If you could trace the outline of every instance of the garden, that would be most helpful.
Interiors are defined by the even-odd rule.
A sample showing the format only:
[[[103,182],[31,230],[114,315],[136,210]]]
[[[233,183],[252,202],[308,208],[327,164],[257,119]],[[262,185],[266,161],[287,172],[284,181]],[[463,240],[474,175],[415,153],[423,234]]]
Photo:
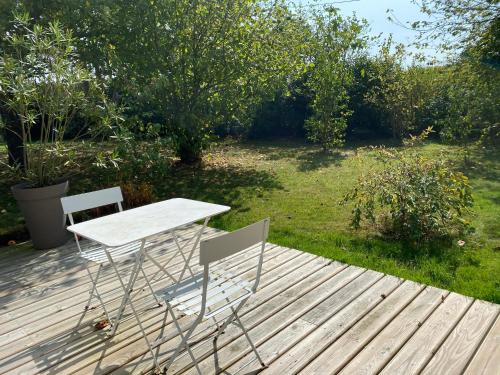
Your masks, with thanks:
[[[0,187],[0,258],[13,253],[36,253],[29,241],[30,235],[13,186],[23,191],[60,186],[60,194],[76,194],[120,185],[126,209],[170,198],[182,197],[231,206],[231,212],[213,219],[211,225],[224,230],[234,230],[265,217],[271,217],[270,242],[494,302],[500,303],[500,135],[498,7],[493,1],[421,1],[422,11],[434,14],[432,20],[412,25],[421,36],[421,45],[440,34],[447,57],[445,62],[430,61],[388,38],[383,40],[369,37],[367,21],[343,14],[330,5],[296,9],[285,2],[235,1],[175,1],[68,2],[63,6],[56,2],[7,1],[0,20],[0,116],[2,129]],[[478,27],[461,29],[453,20]],[[91,218],[108,212],[92,210]]]

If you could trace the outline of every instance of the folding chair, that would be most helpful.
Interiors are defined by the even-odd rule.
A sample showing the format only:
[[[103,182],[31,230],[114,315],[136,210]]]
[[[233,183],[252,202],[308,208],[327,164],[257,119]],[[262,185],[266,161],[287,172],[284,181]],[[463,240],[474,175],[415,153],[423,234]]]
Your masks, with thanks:
[[[145,240],[139,241],[122,246],[116,247],[104,247],[103,245],[90,241],[81,242],[75,233],[75,239],[79,252],[79,256],[86,260],[85,264],[87,272],[92,283],[89,298],[84,308],[84,312],[79,321],[77,326],[79,326],[94,297],[98,300],[104,312],[109,323],[112,327],[111,336],[115,333],[120,319],[124,311],[127,301],[131,306],[133,312],[142,328],[130,295],[132,291],[132,287],[137,279],[139,273],[141,273],[150,291],[159,305],[161,304],[153,290],[149,280],[142,267],[145,255],[144,249],[145,245]],[[123,210],[122,205],[123,198],[120,187],[114,187],[112,188],[60,198],[64,213],[67,214],[71,225],[75,224],[73,216],[74,213],[112,204],[116,204],[120,212]],[[116,317],[113,322],[108,312],[98,289],[98,283],[104,263],[110,263],[117,277],[124,292],[124,295]],[[135,260],[129,280],[126,286],[120,275],[114,260],[131,255],[135,255]],[[98,263],[97,271],[94,276],[89,268],[88,262]]]
[[[203,273],[195,277],[183,281],[160,292],[159,296],[165,300],[167,307],[165,319],[169,313],[182,340],[168,362],[167,369],[172,365],[181,350],[186,349],[200,375],[202,373],[189,345],[188,341],[199,324],[205,319],[212,318],[225,311],[230,310],[229,316],[225,319],[221,326],[217,325],[218,329],[215,341],[231,322],[241,329],[260,363],[265,366],[259,354],[246,329],[239,318],[238,313],[252,294],[256,292],[259,283],[262,267],[264,251],[269,229],[269,219],[265,219],[239,230],[210,239],[201,241],[199,262],[203,267]],[[227,277],[224,271],[216,272],[209,271],[211,263],[221,260],[260,243],[261,250],[256,267],[256,277],[253,283],[233,277]],[[184,316],[197,316],[185,335],[174,312],[174,308]],[[159,346],[164,340],[160,338],[155,342],[155,346]],[[158,360],[153,353],[155,365]]]

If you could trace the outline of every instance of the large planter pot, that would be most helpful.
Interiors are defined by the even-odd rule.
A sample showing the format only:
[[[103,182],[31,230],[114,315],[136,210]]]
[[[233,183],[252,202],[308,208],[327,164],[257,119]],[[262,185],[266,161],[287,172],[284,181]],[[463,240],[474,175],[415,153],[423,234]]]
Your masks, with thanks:
[[[24,184],[20,184],[16,185],[11,188],[13,194],[25,219],[33,244],[36,249],[47,249],[57,247],[65,243],[69,239],[69,234],[65,228],[65,216],[63,212],[60,199],[66,195],[69,185],[68,181],[50,186],[38,188],[31,188]]]

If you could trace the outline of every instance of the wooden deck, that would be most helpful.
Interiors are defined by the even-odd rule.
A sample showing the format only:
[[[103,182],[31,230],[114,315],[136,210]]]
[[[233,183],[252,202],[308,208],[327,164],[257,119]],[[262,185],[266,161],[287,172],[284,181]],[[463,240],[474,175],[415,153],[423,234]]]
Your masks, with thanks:
[[[500,374],[500,306],[376,272],[332,261],[300,251],[268,244],[259,291],[249,301],[241,317],[269,367],[262,374],[472,374]],[[69,244],[56,250],[19,255],[10,249],[0,251],[0,373],[19,374],[94,374],[150,372],[150,356],[133,317],[125,316],[115,337],[107,338],[105,330],[95,330],[94,323],[103,317],[98,307],[88,312],[82,325],[75,329],[89,292],[87,275],[73,245]],[[212,339],[205,339],[213,330],[213,321],[206,321],[193,342],[194,353],[200,361],[203,373],[256,374],[260,368],[239,330],[231,326],[215,345]],[[155,307],[151,296],[141,291],[136,300],[141,310],[141,319],[151,339],[155,340],[163,325],[164,334],[176,333],[170,320],[163,324],[164,307]],[[257,249],[249,249],[244,255],[218,265],[250,280],[254,275],[249,270],[256,260]],[[118,307],[117,283],[107,267],[102,286],[108,293],[105,298],[112,309]],[[175,248],[169,237],[157,238],[153,252],[158,259],[165,261]],[[168,373],[195,374],[189,357],[182,354]],[[161,361],[167,361],[179,339],[176,335],[160,347]],[[149,275],[157,271],[153,265],[146,263],[144,268]],[[170,266],[171,272],[179,272],[181,259]],[[120,265],[125,273],[132,261],[126,260]],[[204,236],[218,235],[216,230],[208,228]],[[166,280],[160,280],[154,284],[154,289],[162,287]],[[187,228],[182,238],[186,239],[193,228]]]

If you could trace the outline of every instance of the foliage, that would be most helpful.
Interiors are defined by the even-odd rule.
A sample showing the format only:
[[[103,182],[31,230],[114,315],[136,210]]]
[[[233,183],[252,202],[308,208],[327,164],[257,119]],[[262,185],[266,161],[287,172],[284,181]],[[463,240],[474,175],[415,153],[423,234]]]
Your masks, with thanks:
[[[248,137],[254,139],[266,139],[282,137],[287,137],[304,138],[306,133],[304,126],[305,120],[311,116],[311,110],[310,106],[311,98],[311,94],[305,84],[305,74],[303,76],[289,84],[287,90],[278,90],[272,100],[264,101],[257,109],[251,126],[248,130]]]
[[[449,103],[446,111],[441,121],[441,135],[444,140],[457,142],[465,148],[473,140],[478,140],[482,134],[484,143],[495,144],[495,133],[489,130],[499,123],[500,111],[498,104],[498,99],[500,92],[500,72],[496,69],[479,65],[475,60],[464,59],[450,68],[450,73],[446,86],[446,94]]]
[[[386,165],[382,171],[372,172],[359,178],[358,183],[344,198],[344,203],[354,201],[352,224],[354,228],[359,228],[363,220],[381,224],[384,232],[395,238],[419,242],[450,235],[465,234],[471,224],[462,217],[472,203],[471,188],[467,177],[462,172],[455,172],[442,154],[436,159],[429,159],[421,154],[412,147],[427,137],[431,130],[430,128],[418,137],[412,137],[406,145],[407,148],[401,151],[380,148],[376,151]]]
[[[141,139],[139,139],[127,129],[122,128],[115,136],[111,137],[111,143],[105,146],[111,149],[111,155],[107,158],[116,161],[114,168],[106,168],[110,165],[107,160],[101,165],[99,165],[91,172],[100,176],[99,179],[103,187],[112,185],[118,183],[122,185],[129,183],[139,186],[143,183],[150,183],[151,181],[162,180],[168,175],[169,168],[172,163],[171,159],[172,155],[169,141],[162,138],[152,129],[147,130]]]
[[[153,187],[151,184],[144,182],[137,184],[131,182],[127,182],[123,184],[122,183],[121,187],[123,195],[126,208],[132,208],[141,206],[152,203],[154,200]]]
[[[362,35],[365,24],[354,18],[343,19],[336,8],[327,7],[326,9],[313,13],[313,35],[309,43],[311,51],[310,56],[311,62],[306,81],[306,85],[313,95],[311,103],[312,116],[306,120],[305,126],[307,130],[309,140],[320,143],[324,151],[343,144],[345,132],[347,125],[347,120],[352,113],[348,106],[348,88],[353,78],[351,64],[354,54],[364,46],[365,40]]]
[[[374,108],[379,115],[381,126],[386,132],[390,132],[395,139],[401,139],[407,136],[411,131],[417,131],[421,121],[424,108],[434,94],[431,80],[428,73],[433,73],[430,68],[422,68],[417,65],[405,67],[405,60],[407,52],[404,46],[400,44],[393,46],[392,37],[382,43],[379,53],[373,60],[372,69],[367,72],[369,83],[364,99],[368,105]]]
[[[165,1],[105,1],[98,4],[70,0],[65,6],[58,8],[49,2],[45,12],[58,16],[72,26],[80,40],[79,51],[100,77],[111,80],[110,85],[128,109],[127,113],[163,125],[162,133],[170,138],[176,154],[185,162],[199,161],[203,150],[211,143],[214,128],[222,124],[233,123],[241,124],[241,128],[248,127],[255,109],[264,100],[271,98],[279,87],[286,88],[288,79],[292,79],[301,60],[303,23],[288,11],[283,2],[250,0],[224,1]],[[143,51],[149,51],[146,59]]]
[[[73,144],[64,142],[67,129],[78,112],[85,112],[87,119],[93,119],[92,123],[87,123],[74,137],[74,141],[91,136],[97,137],[108,134],[118,117],[109,104],[102,88],[89,71],[79,64],[74,49],[71,33],[63,30],[58,22],[54,22],[45,27],[35,25],[31,27],[28,16],[24,14],[17,17],[13,31],[6,35],[7,45],[0,59],[0,101],[5,110],[13,115],[15,120],[6,119],[2,122],[8,132],[14,132],[22,141],[22,162],[18,169],[31,186],[41,187],[53,184],[66,175],[75,167],[76,149]]]
[[[428,66],[421,60],[409,61],[407,49],[386,40],[377,56],[370,56],[364,33],[365,22],[343,16],[328,5],[309,12],[293,10],[285,1],[238,0],[233,2],[213,1],[114,1],[84,2],[77,0],[19,1],[5,0],[4,10],[20,7],[28,9],[37,21],[44,24],[57,19],[72,31],[79,58],[107,87],[107,94],[112,101],[123,104],[125,123],[134,137],[143,137],[144,129],[154,126],[161,137],[167,138],[177,155],[184,161],[197,161],[218,135],[262,137],[269,136],[308,136],[326,149],[342,143],[347,126],[351,139],[367,134],[376,138],[391,135],[398,139],[432,126],[444,140],[466,144],[481,137],[489,145],[497,142],[487,138],[495,135],[499,115],[494,100],[498,96],[499,74],[497,5],[486,0],[475,2],[460,0],[417,1],[430,23],[415,23],[414,27],[430,38],[447,35],[463,43],[463,48],[447,43],[463,53],[442,66]],[[0,18],[0,28],[6,28],[7,17]],[[78,130],[79,121],[72,121]]]
[[[422,13],[430,17],[427,19],[413,22],[411,26],[414,30],[419,31],[423,40],[442,39],[442,47],[446,50],[458,50],[464,46],[471,45],[477,45],[480,40],[483,39],[485,34],[495,30],[491,28],[493,23],[498,23],[499,19],[500,8],[498,1],[492,0],[413,0],[420,8]]]
[[[444,85],[448,102],[440,124],[443,128],[441,135],[444,139],[459,143],[464,147],[466,156],[469,152],[468,145],[472,140],[479,140],[486,145],[495,145],[498,141],[498,134],[495,130],[498,126],[500,114],[498,99],[500,91],[500,6],[497,1],[485,0],[415,0],[423,13],[429,16],[428,20],[414,22],[411,27],[420,32],[421,46],[426,46],[428,41],[434,39],[442,40],[441,49],[449,53],[449,76]]]

